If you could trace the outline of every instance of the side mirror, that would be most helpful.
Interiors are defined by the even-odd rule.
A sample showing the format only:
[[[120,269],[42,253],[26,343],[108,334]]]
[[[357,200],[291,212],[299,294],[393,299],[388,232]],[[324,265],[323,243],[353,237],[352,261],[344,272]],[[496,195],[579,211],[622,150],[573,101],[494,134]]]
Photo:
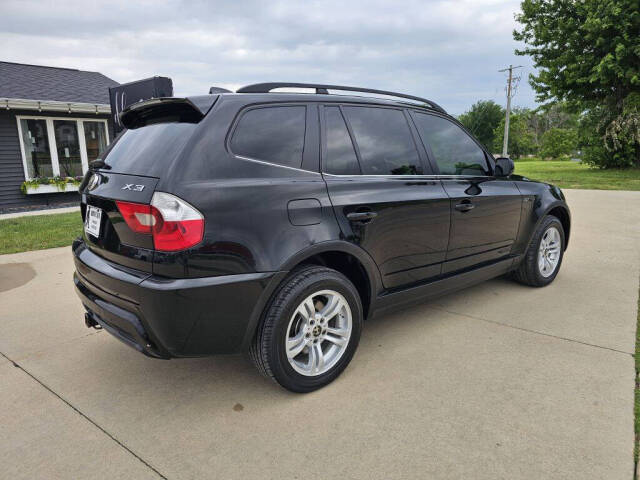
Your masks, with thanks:
[[[505,157],[500,157],[495,160],[495,176],[502,177],[510,176],[513,172],[515,167],[513,160],[509,158]]]

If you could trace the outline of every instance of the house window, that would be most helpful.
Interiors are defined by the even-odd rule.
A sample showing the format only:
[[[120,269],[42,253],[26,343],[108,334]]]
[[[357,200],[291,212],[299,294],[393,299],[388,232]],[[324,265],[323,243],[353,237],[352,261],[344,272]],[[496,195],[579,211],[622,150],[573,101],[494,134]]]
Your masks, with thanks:
[[[75,177],[83,174],[82,160],[80,154],[80,146],[78,136],[78,131],[77,122],[66,120],[53,120],[54,130],[59,166],[60,175],[66,177]]]
[[[88,121],[83,121],[85,139],[88,162],[90,162],[98,158],[106,148],[107,144],[106,124],[104,122]]]
[[[42,176],[53,176],[52,161],[49,144],[46,121],[39,119],[21,119],[22,141],[26,166],[25,174],[28,178],[32,178]]]
[[[43,117],[17,116],[25,176],[26,179],[57,176],[68,177],[76,177],[81,176],[87,171],[89,163],[99,157],[108,145],[107,120],[94,120],[77,118],[57,117]]]

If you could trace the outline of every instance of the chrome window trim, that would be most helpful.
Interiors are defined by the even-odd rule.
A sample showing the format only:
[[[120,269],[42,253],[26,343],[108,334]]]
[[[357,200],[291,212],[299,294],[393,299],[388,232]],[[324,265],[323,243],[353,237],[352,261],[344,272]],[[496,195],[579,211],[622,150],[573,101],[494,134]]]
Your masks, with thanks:
[[[435,179],[443,178],[447,179],[452,178],[452,179],[459,178],[494,178],[493,176],[483,175],[440,175],[436,174],[432,175],[344,175],[332,174],[323,172],[322,174],[327,176],[336,177],[372,177],[377,178],[381,177],[388,178],[395,178],[420,179],[418,178]]]
[[[315,175],[320,175],[341,178],[395,178],[418,179],[438,179],[442,178],[446,179],[467,178],[494,178],[493,176],[481,175],[409,175],[366,175],[356,174],[346,175],[332,174],[324,172],[320,173],[309,170],[272,163],[261,160],[234,154],[232,154],[234,158],[236,158],[265,165],[303,172]]]
[[[232,153],[233,157],[239,159],[257,163],[270,166],[288,169],[317,175],[320,175],[320,173],[295,167],[292,167],[269,162],[239,155]]]

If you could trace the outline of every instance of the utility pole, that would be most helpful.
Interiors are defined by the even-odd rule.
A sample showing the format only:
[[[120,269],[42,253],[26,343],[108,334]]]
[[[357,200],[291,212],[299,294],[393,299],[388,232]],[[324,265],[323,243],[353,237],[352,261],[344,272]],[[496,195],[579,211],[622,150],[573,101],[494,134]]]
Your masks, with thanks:
[[[503,141],[502,157],[508,157],[508,145],[509,125],[511,105],[511,99],[515,93],[515,88],[512,88],[512,83],[514,79],[513,74],[513,70],[518,68],[522,68],[522,66],[517,66],[509,65],[509,67],[498,71],[503,72],[508,71],[508,78],[506,92],[507,90],[507,100],[505,122],[504,138]],[[516,78],[519,80],[519,77]]]

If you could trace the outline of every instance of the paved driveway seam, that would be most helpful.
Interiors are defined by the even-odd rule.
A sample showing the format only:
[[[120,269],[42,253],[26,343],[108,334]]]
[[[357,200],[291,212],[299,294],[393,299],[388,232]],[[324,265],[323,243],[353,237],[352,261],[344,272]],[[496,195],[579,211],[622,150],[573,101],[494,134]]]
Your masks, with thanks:
[[[93,335],[97,335],[102,333],[102,329],[97,329],[85,334],[76,336],[65,340],[63,340],[41,349],[32,351],[28,351],[21,355],[16,356],[15,359],[11,360],[15,363],[25,359],[40,356],[50,352],[51,350],[56,349],[64,345],[72,343],[82,339]],[[5,353],[0,352],[3,355],[7,358]]]
[[[2,352],[0,352],[0,355],[13,364],[13,366],[19,369],[41,386],[52,394],[69,407],[86,420],[92,424],[117,444],[164,480],[168,480],[167,477],[146,461],[113,435],[91,418],[80,410],[75,406],[23,367]]]
[[[598,348],[611,351],[617,353],[634,356],[634,353],[621,350],[605,346],[599,345],[570,338],[556,335],[512,325],[505,323],[476,316],[453,311],[436,305],[431,305],[432,308],[452,314],[461,316],[476,320],[478,320],[497,325],[534,334],[545,336],[565,341],[581,344],[587,346]]]

